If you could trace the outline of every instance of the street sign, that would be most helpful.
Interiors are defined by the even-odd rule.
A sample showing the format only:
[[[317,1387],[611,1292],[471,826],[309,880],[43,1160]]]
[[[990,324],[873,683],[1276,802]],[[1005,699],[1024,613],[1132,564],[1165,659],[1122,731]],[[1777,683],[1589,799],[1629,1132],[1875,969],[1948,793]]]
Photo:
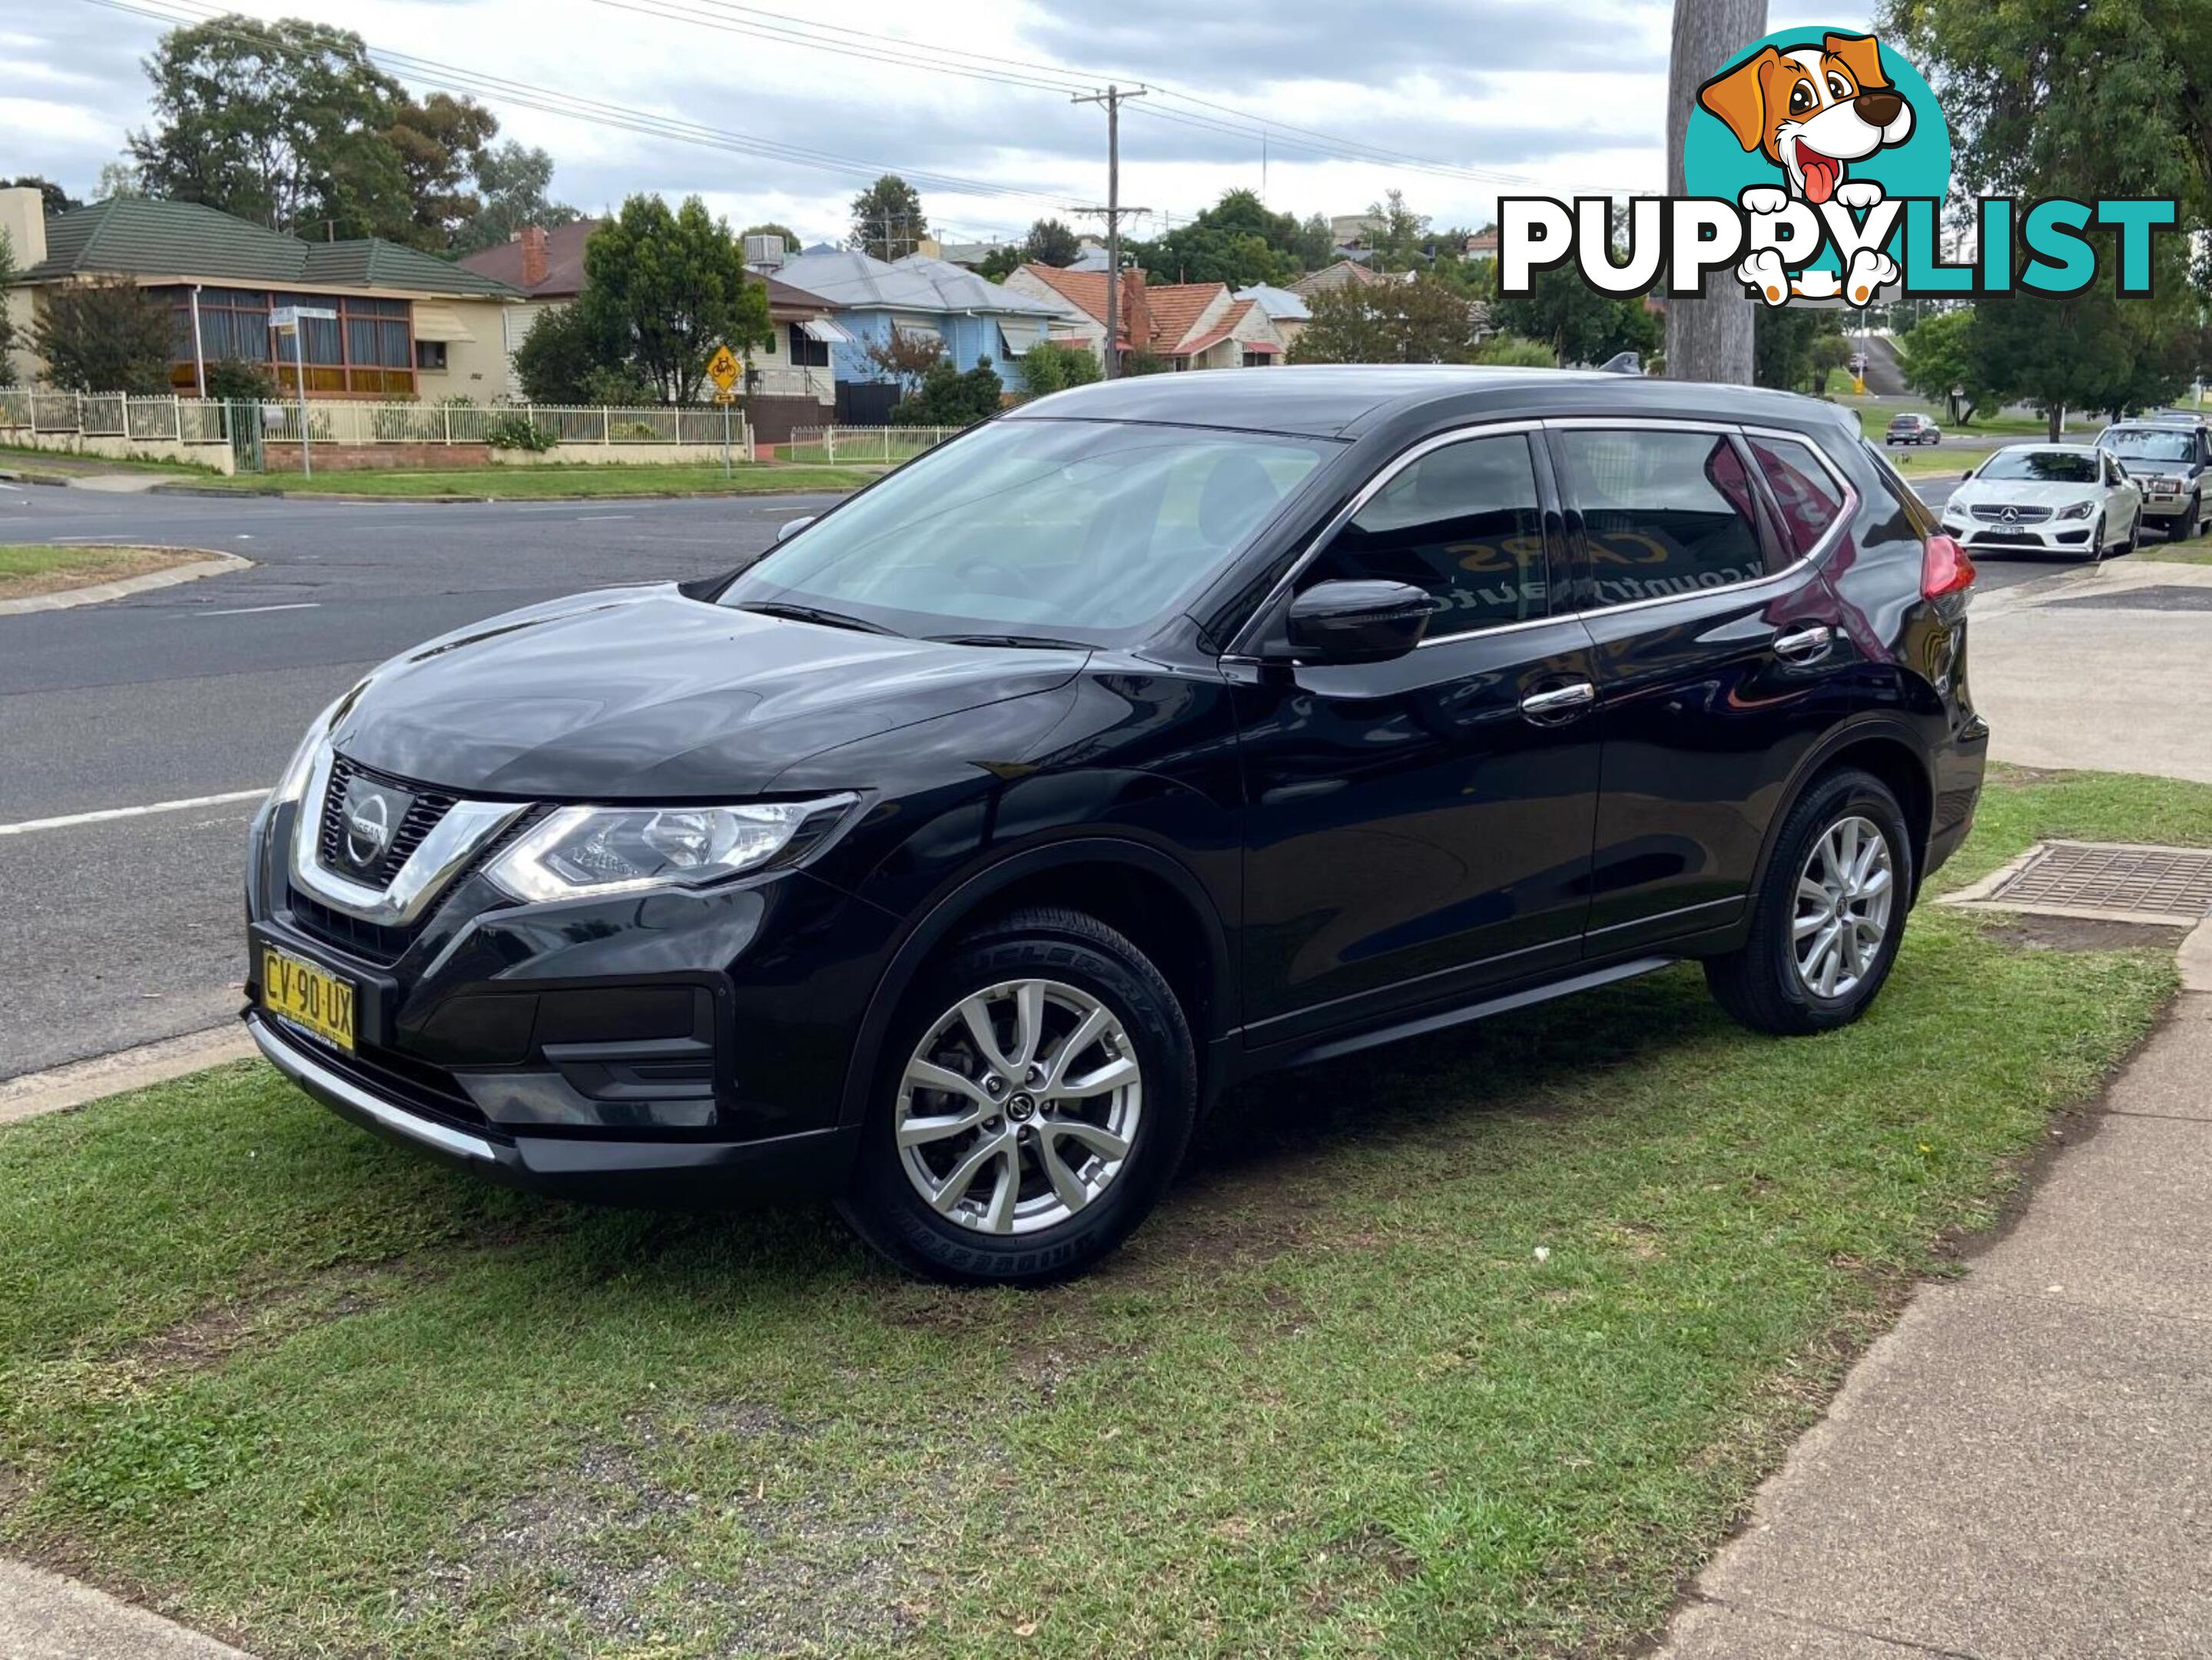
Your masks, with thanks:
[[[720,347],[707,367],[707,374],[725,398],[731,394],[732,388],[742,374],[742,365],[727,346]]]
[[[727,404],[735,401],[736,394],[728,389],[722,389],[717,391],[712,401],[717,404]]]
[[[303,477],[313,477],[307,394],[305,352],[307,347],[299,326],[305,320],[336,321],[337,315],[336,309],[299,306],[273,307],[270,313],[270,328],[295,337],[294,360],[298,383],[300,443]]]
[[[273,308],[270,314],[270,326],[281,331],[292,331],[302,320],[321,320],[336,321],[338,313],[333,308],[290,306]]]

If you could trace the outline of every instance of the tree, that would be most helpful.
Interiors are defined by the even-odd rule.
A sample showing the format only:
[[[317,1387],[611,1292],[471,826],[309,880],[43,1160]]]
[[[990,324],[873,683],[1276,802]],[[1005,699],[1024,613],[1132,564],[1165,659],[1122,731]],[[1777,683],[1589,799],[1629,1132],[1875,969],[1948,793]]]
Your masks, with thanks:
[[[1526,368],[1556,368],[1553,350],[1544,343],[1507,333],[1499,333],[1484,341],[1476,348],[1475,361],[1486,365]]]
[[[1103,376],[1101,361],[1085,346],[1060,344],[1048,340],[1034,344],[1020,360],[1018,374],[1024,392],[1030,397],[1042,397],[1066,388],[1094,383]]]
[[[480,204],[475,214],[454,231],[449,246],[457,256],[504,244],[526,228],[554,228],[574,223],[583,216],[576,208],[551,201],[549,195],[555,163],[547,150],[512,141],[483,149],[476,164],[476,188]]]
[[[95,185],[94,199],[98,201],[143,198],[146,193],[137,169],[128,161],[114,161],[103,164]]]
[[[386,134],[407,180],[412,245],[440,252],[452,246],[458,234],[480,215],[483,203],[470,186],[482,167],[487,146],[498,131],[498,121],[491,112],[472,100],[437,92],[419,103],[404,99]]]
[[[1302,240],[1299,224],[1292,215],[1272,213],[1251,190],[1227,191],[1214,205],[1155,240],[1134,245],[1132,252],[1153,281],[1162,283],[1222,283],[1234,289],[1257,283],[1283,283],[1295,279],[1302,267],[1294,250]]]
[[[1303,271],[1321,270],[1331,263],[1335,245],[1331,222],[1326,215],[1316,213],[1299,222],[1287,250],[1297,262]]]
[[[1954,422],[1969,425],[1974,414],[1990,403],[1986,391],[1974,381],[1977,362],[1972,337],[1978,317],[1974,307],[1963,307],[1928,316],[1896,340],[1902,372],[1908,386],[1924,399],[1947,408]]]
[[[1076,231],[1058,218],[1040,218],[1032,223],[1020,247],[1021,261],[1062,269],[1073,265],[1081,253],[1080,241]]]
[[[1685,144],[1698,88],[1722,68],[1729,58],[1766,32],[1766,0],[1674,0],[1665,135],[1670,195],[1688,195],[1684,169]],[[1708,277],[1709,291],[1701,295],[1669,297],[1664,325],[1666,374],[1674,380],[1750,384],[1754,370],[1754,305],[1730,273]]]
[[[2050,441],[2059,441],[2068,409],[2100,410],[2115,415],[2170,400],[2188,382],[2187,351],[2174,309],[2148,302],[2120,301],[2107,289],[2094,287],[2078,295],[1985,296],[1977,303],[1970,342],[1969,383],[1986,386],[1998,399],[2030,402],[2045,411]]]
[[[169,304],[128,281],[61,283],[46,291],[44,318],[32,331],[32,347],[46,362],[47,380],[64,390],[87,392],[157,393],[170,391],[174,329]]]
[[[52,217],[84,205],[70,197],[61,185],[40,175],[23,175],[0,183],[0,188],[28,188],[39,190],[42,197],[44,216]]]
[[[919,240],[930,233],[919,192],[896,173],[886,173],[854,198],[851,204],[852,227],[849,245],[877,258],[890,261],[915,252]]]
[[[1407,283],[1347,285],[1317,295],[1310,302],[1311,318],[1293,344],[1289,356],[1292,362],[1407,363],[1467,362],[1475,354],[1469,301],[1428,277],[1419,277]]]
[[[760,235],[774,235],[781,238],[784,251],[787,253],[798,252],[802,246],[801,240],[794,231],[779,222],[769,222],[746,227],[739,234],[741,246],[745,239]]]
[[[1365,240],[1373,255],[1372,268],[1389,271],[1410,271],[1421,262],[1428,236],[1428,219],[1407,209],[1401,192],[1395,188],[1387,192],[1384,200],[1370,204],[1368,217],[1379,222],[1366,234]]]
[[[887,337],[868,342],[862,355],[874,369],[894,380],[905,394],[912,394],[927,376],[945,361],[944,347],[940,337],[894,326]]]
[[[1778,389],[1818,392],[1825,390],[1827,370],[1850,356],[1842,334],[1842,313],[1832,309],[1790,306],[1760,309],[1754,322],[1754,377],[1756,385]]]
[[[740,354],[772,339],[765,285],[750,278],[726,222],[713,219],[696,195],[672,213],[662,198],[641,194],[628,198],[619,214],[602,223],[585,246],[586,286],[576,304],[606,366],[628,365],[664,398],[684,404],[696,400],[709,358],[724,344]]]
[[[265,23],[231,15],[166,34],[144,65],[154,84],[155,128],[130,137],[130,151],[149,194],[169,199],[204,204],[283,231],[348,236],[403,234],[412,221],[406,171],[386,135],[406,97],[399,83],[373,65],[357,33],[297,19]]]
[[[1491,319],[1503,330],[1549,344],[1558,364],[1600,363],[1626,350],[1648,356],[1660,344],[1661,326],[1638,296],[1611,297],[1589,286],[1571,265],[1534,274],[1528,295],[1498,297],[1491,304]]]
[[[533,402],[556,404],[577,404],[587,402],[586,384],[592,373],[614,358],[617,351],[592,314],[577,304],[543,309],[514,353],[516,378],[525,397]]]
[[[2129,0],[2088,7],[2067,0],[1891,0],[1887,26],[1899,35],[1898,45],[1933,82],[1954,137],[1960,190],[2025,197],[2177,197],[2203,216],[2212,189],[2212,9],[2197,0]]]
[[[0,231],[0,386],[11,386],[15,380],[13,354],[15,344],[15,325],[13,316],[6,303],[6,290],[15,274],[11,241],[5,231]]]
[[[940,361],[923,376],[920,386],[895,407],[890,418],[894,426],[966,426],[995,415],[1003,404],[1003,385],[987,359],[979,358],[975,368],[963,374],[948,361]]]

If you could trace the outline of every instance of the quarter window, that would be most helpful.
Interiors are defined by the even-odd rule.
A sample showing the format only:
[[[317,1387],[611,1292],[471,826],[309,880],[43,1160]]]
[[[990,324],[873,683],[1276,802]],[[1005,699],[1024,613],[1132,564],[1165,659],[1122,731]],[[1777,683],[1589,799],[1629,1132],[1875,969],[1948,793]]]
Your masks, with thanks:
[[[1598,605],[1609,606],[1713,589],[1756,579],[1766,572],[1750,480],[1737,452],[1725,435],[1656,430],[1571,429],[1559,435],[1559,447],[1583,519]]]
[[[1438,635],[1544,616],[1548,589],[1540,502],[1527,436],[1515,434],[1467,440],[1431,451],[1401,470],[1347,522],[1309,572],[1309,581],[1346,579],[1388,580],[1410,583],[1445,602],[1431,629]]]
[[[1752,436],[1747,442],[1774,495],[1792,552],[1800,558],[1812,551],[1843,514],[1844,499],[1842,490],[1808,444],[1797,441]]]

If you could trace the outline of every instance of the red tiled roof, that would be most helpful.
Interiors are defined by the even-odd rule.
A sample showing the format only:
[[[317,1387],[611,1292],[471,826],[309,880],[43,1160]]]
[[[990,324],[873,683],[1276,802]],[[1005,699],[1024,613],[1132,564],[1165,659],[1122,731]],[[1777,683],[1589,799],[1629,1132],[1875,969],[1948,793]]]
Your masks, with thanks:
[[[1247,356],[1268,356],[1279,355],[1284,349],[1279,344],[1272,342],[1243,341],[1240,343],[1242,352]]]
[[[570,298],[580,293],[584,285],[583,247],[600,222],[587,219],[547,230],[547,274],[538,283],[527,285],[523,281],[523,248],[518,239],[464,257],[457,262],[464,268],[500,281],[536,299]]]
[[[1221,283],[1154,284],[1143,282],[1137,273],[1125,273],[1121,287],[1125,318],[1117,344],[1123,350],[1144,348],[1165,356],[1187,355],[1193,348],[1182,344],[1209,307],[1227,290]],[[1107,273],[1070,271],[1030,264],[1021,267],[1098,322],[1105,321]],[[1150,316],[1149,332],[1144,340],[1131,340],[1127,323],[1130,313]]]

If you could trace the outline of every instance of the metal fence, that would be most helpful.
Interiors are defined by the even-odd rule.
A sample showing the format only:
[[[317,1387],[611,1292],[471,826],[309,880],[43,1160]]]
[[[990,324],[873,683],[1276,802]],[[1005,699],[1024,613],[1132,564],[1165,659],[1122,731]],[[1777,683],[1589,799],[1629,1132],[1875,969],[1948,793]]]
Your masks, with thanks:
[[[570,407],[310,400],[306,408],[306,435],[311,442],[357,447],[486,445],[520,449],[532,447],[514,441],[518,424],[526,423],[546,441],[565,447],[664,446],[717,450],[724,445],[749,458],[752,435],[742,412],[725,406]],[[231,405],[221,400],[0,389],[0,432],[210,445],[229,442]],[[301,410],[298,402],[274,399],[258,403],[258,429],[264,442],[296,445],[301,440]]]
[[[778,447],[779,456],[785,460],[831,464],[904,462],[966,429],[959,427],[846,427],[794,428],[790,442]]]

